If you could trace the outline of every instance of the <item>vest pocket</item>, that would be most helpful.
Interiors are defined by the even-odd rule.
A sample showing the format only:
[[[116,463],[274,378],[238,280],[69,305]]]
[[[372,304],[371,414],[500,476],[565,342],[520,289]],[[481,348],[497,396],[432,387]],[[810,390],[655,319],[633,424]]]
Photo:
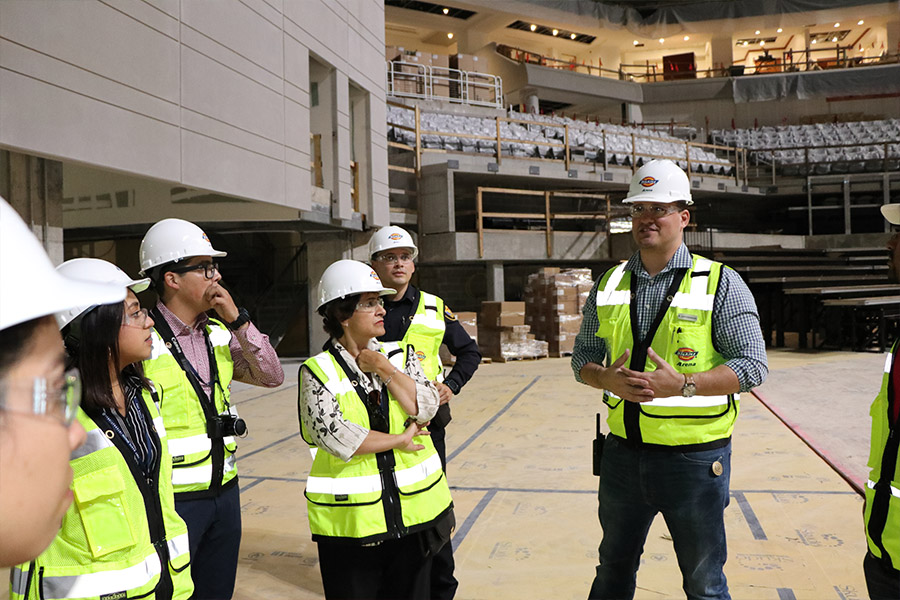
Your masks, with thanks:
[[[417,357],[422,366],[424,372],[427,377],[432,380],[437,377],[436,369],[438,364],[438,360],[436,345],[439,349],[439,344],[435,344],[435,340],[433,336],[432,337],[414,333],[407,333],[406,338],[407,343],[413,346]]]
[[[155,381],[171,383],[164,390],[160,398],[160,411],[167,429],[187,428],[190,423],[190,412],[196,405],[196,410],[200,410],[198,403],[185,400],[194,397],[195,393],[180,367],[176,365],[154,370],[151,376]],[[158,382],[157,387],[161,387]]]
[[[76,478],[73,482],[73,487],[76,505],[81,516],[91,554],[95,558],[100,558],[116,551],[133,546],[135,542],[127,514],[125,498],[125,482],[118,468],[113,465]]]
[[[709,328],[701,325],[679,323],[673,329],[670,345],[662,356],[677,370],[685,372],[704,371],[712,359]]]

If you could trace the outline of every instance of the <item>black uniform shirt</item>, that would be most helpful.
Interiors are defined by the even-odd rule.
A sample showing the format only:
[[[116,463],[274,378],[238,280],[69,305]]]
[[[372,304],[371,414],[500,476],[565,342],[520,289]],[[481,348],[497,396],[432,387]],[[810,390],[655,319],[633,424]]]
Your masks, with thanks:
[[[468,382],[480,364],[482,356],[475,341],[468,334],[445,305],[445,333],[442,341],[456,358],[456,362],[450,373],[446,375],[444,382],[456,393]],[[386,314],[384,319],[385,335],[379,337],[379,341],[399,341],[403,339],[415,314],[420,295],[418,290],[410,284],[403,296],[398,301],[385,301]]]

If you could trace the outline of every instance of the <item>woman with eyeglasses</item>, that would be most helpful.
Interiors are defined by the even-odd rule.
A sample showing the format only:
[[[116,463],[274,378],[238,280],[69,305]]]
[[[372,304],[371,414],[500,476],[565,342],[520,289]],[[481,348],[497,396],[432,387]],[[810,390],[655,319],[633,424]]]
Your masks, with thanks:
[[[71,280],[57,273],[44,250],[30,229],[7,202],[0,197],[0,567],[8,567],[34,558],[51,543],[72,500],[69,456],[85,439],[84,429],[74,419],[80,397],[78,374],[65,372],[63,343],[52,314],[79,304],[121,301],[125,290],[118,286],[89,284]]]
[[[65,515],[59,535],[46,551],[29,564],[20,565],[12,570],[10,599],[41,598],[124,598],[151,597],[164,600],[189,598],[194,589],[190,577],[187,527],[175,511],[171,477],[172,464],[159,411],[160,397],[142,372],[141,361],[150,357],[152,320],[135,295],[149,286],[149,279],[133,280],[113,264],[99,259],[81,258],[68,261],[57,267],[60,273],[77,280],[115,284],[127,292],[124,302],[77,307],[57,314],[70,363],[81,371],[83,396],[78,418],[87,433],[87,442],[72,453],[74,502]]]
[[[439,457],[424,428],[440,405],[437,391],[424,375],[414,347],[376,341],[384,332],[383,295],[396,293],[383,285],[370,266],[351,260],[339,260],[328,267],[318,284],[319,311],[330,338],[321,353],[305,361],[300,370],[299,410],[301,435],[313,452],[313,462],[305,491],[311,533],[318,546],[319,562],[326,598],[429,598],[431,558],[449,539],[454,523],[452,502]]]

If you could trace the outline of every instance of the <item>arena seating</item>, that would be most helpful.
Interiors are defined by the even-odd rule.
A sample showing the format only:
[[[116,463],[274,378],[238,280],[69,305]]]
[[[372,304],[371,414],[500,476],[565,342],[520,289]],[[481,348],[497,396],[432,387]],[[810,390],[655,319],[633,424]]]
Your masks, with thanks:
[[[875,172],[900,169],[900,118],[887,120],[838,123],[830,123],[751,129],[713,130],[710,135],[713,143],[737,146],[751,150],[751,159],[759,164],[774,165],[785,175],[820,175],[832,173],[846,173]]]
[[[687,168],[686,145],[684,141],[668,134],[639,128],[581,121],[565,117],[525,114],[512,111],[507,115],[511,121],[500,120],[500,137],[514,141],[501,141],[501,153],[515,157],[561,158],[564,154],[565,129],[568,125],[570,157],[587,161],[603,161],[605,151],[607,164],[630,167],[632,157],[632,139],[636,144],[635,152],[645,156],[673,158],[683,168]],[[421,131],[439,132],[420,135],[423,148],[475,153],[496,154],[496,118],[421,111]],[[703,147],[691,146],[689,151],[692,172],[729,176],[734,173],[728,162]],[[415,145],[415,133],[392,125],[414,128],[414,112],[399,107],[388,106],[388,136],[390,140],[404,143],[411,146]],[[476,139],[453,135],[459,133],[481,136],[487,139]],[[517,123],[516,119],[531,123]]]

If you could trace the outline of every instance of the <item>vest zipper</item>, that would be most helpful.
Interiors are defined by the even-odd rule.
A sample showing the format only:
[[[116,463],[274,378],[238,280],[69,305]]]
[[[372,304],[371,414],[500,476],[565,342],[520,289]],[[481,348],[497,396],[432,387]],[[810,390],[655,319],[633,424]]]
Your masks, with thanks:
[[[387,534],[391,537],[397,539],[403,536],[406,532],[406,528],[402,525],[401,510],[399,491],[394,474],[394,468],[396,464],[393,450],[376,454],[376,459],[383,488],[383,505]]]

